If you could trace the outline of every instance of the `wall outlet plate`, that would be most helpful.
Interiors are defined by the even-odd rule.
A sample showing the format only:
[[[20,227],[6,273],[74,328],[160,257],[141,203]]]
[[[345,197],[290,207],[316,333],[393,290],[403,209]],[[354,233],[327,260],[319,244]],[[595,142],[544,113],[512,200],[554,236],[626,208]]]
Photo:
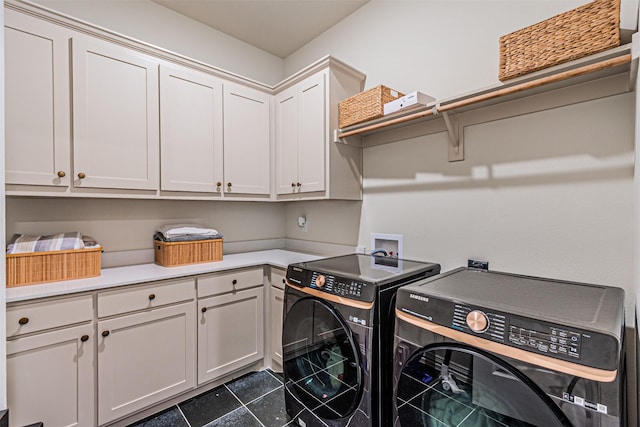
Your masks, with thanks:
[[[480,270],[484,271],[488,271],[489,267],[489,262],[487,261],[471,259],[468,259],[467,266],[470,269]]]

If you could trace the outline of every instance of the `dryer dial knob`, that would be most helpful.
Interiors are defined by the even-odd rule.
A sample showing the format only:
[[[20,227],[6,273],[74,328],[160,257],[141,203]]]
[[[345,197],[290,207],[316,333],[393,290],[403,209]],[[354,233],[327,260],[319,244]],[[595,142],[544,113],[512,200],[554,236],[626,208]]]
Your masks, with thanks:
[[[315,283],[318,288],[323,288],[325,284],[326,279],[324,275],[318,275],[316,278]]]
[[[481,311],[477,310],[473,310],[467,314],[466,319],[467,324],[471,330],[477,333],[481,333],[487,330],[489,325],[489,320],[485,313]]]

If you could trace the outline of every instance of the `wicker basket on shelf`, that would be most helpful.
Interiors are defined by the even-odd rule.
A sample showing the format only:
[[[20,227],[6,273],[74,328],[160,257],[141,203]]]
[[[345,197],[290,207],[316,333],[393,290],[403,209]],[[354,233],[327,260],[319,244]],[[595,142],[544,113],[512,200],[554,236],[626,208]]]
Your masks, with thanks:
[[[362,92],[344,100],[339,103],[339,127],[342,128],[377,118],[382,117],[384,113],[384,104],[392,101],[404,96],[404,94],[382,85],[379,85],[366,91]]]
[[[549,67],[603,51],[620,45],[620,0],[595,0],[587,4],[555,16],[546,20],[506,35],[500,38],[500,50],[499,79],[502,81],[520,76]]]
[[[223,259],[223,239],[214,239],[212,240],[204,240],[180,242],[172,242],[154,241],[154,245],[155,263],[165,267],[169,267],[200,263],[219,261]]]
[[[57,281],[68,280],[100,276],[102,247],[85,249],[22,253],[6,255],[6,287],[13,287]]]

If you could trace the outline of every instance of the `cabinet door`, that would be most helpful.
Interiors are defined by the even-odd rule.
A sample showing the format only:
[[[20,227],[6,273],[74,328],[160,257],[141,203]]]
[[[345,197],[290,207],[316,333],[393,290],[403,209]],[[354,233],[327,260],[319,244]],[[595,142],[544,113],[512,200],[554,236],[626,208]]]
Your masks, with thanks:
[[[298,192],[299,186],[297,186],[298,180],[298,97],[296,93],[296,87],[294,86],[278,94],[275,99],[276,133],[276,160],[277,194],[290,194]]]
[[[233,194],[270,194],[270,96],[265,93],[249,88],[231,84],[224,84],[224,191]]]
[[[5,121],[6,183],[68,187],[70,176],[70,139],[69,62],[68,31],[52,24],[6,9],[5,14]]]
[[[320,73],[303,81],[300,88],[299,103],[298,109],[299,119],[298,125],[299,129],[298,144],[298,179],[301,184],[300,192],[325,191],[325,158],[327,138],[326,106],[325,73]]]
[[[284,290],[271,286],[271,303],[270,307],[271,315],[270,319],[271,331],[271,347],[272,351],[271,356],[273,362],[277,363],[280,368],[282,367],[282,332],[283,320],[284,298]]]
[[[11,426],[23,426],[42,421],[45,426],[83,426],[92,427],[95,423],[94,384],[94,368],[95,346],[93,331],[93,325],[85,325],[9,340],[7,344],[7,397]]]
[[[159,148],[158,64],[149,57],[126,48],[89,38],[73,38],[73,76],[74,186],[125,189],[158,189]]]
[[[185,68],[171,67],[162,65],[160,69],[161,155],[161,189],[176,191],[214,192],[221,189],[215,184],[223,180],[222,112],[222,82],[213,76]]]
[[[216,379],[259,360],[264,357],[264,329],[263,287],[259,287],[204,299],[198,302],[198,384]]]
[[[98,322],[98,424],[103,424],[122,417],[166,399],[195,386],[195,335],[195,302],[186,303],[110,319]]]

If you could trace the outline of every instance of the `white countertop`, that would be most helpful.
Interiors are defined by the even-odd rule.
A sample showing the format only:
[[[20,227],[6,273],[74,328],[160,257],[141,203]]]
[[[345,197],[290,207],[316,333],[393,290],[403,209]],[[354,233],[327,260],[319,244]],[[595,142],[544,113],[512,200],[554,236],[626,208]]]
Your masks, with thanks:
[[[221,261],[174,267],[163,267],[152,263],[148,264],[103,269],[100,276],[90,278],[47,283],[6,288],[6,302],[8,303],[94,290],[132,284],[137,284],[154,281],[217,272],[231,269],[263,265],[269,265],[285,269],[289,264],[322,258],[321,256],[276,249],[270,250],[224,255]]]

